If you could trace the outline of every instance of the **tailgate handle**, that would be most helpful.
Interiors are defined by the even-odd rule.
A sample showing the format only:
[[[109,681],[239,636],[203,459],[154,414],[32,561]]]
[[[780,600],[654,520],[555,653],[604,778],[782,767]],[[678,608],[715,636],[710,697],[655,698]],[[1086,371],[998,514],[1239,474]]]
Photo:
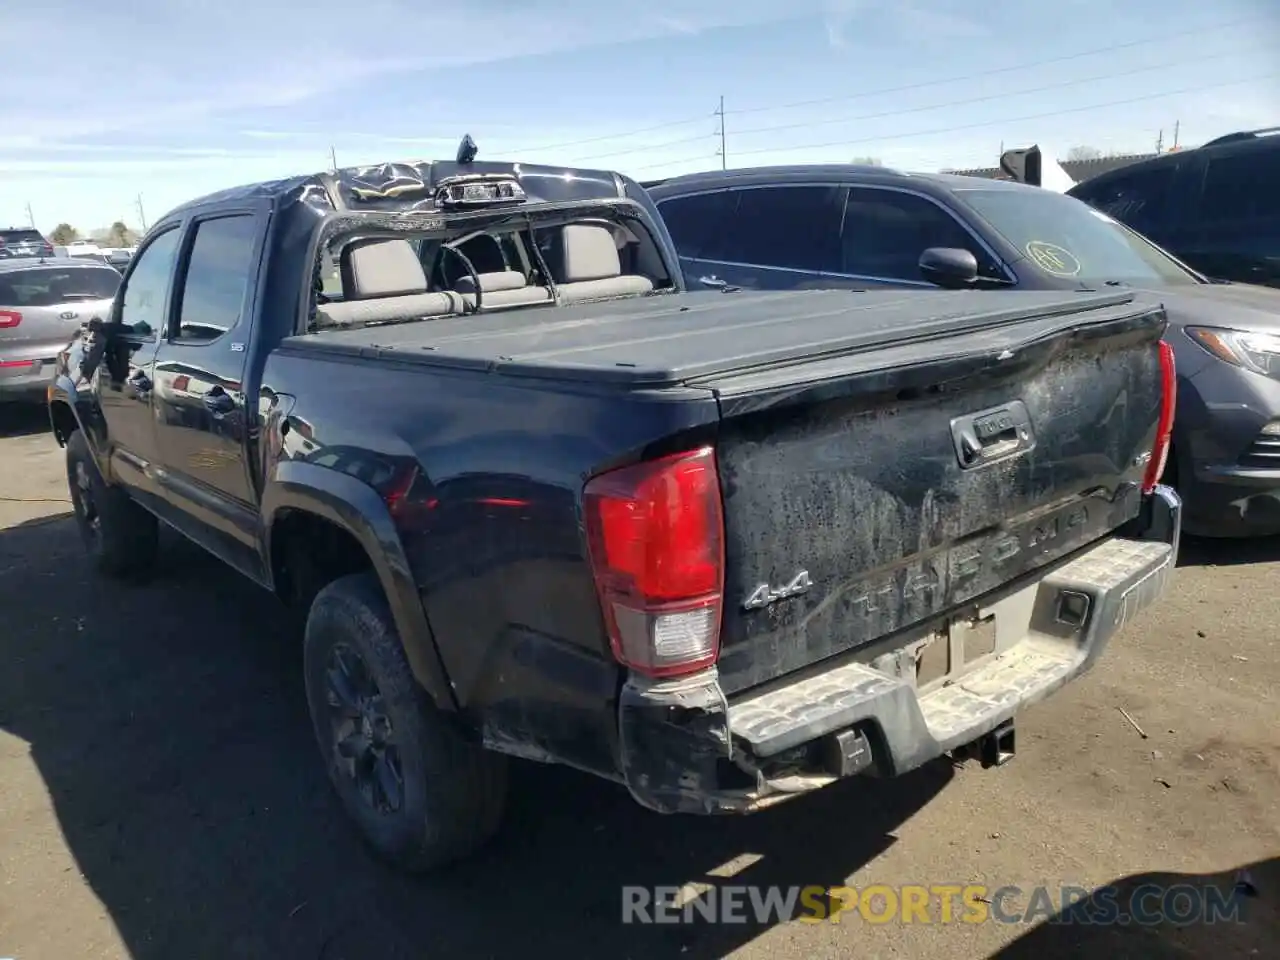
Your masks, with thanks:
[[[1014,401],[1007,405],[955,418],[950,422],[955,450],[961,466],[966,469],[1024,452],[1034,446],[1029,415],[1022,401]]]

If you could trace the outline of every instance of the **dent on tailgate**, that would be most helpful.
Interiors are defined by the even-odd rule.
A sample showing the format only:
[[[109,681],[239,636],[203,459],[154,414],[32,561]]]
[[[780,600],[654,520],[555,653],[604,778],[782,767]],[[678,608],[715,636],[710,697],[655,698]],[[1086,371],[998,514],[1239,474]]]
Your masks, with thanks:
[[[873,395],[826,390],[824,399],[770,406],[726,416],[717,446],[726,520],[726,581],[720,676],[726,692],[738,691],[933,619],[1102,537],[1137,513],[1143,451],[1149,451],[1160,411],[1160,369],[1156,346],[1163,324],[1117,324],[1109,333],[1068,331],[1018,351],[1004,366],[956,377],[957,370],[918,371],[923,385],[907,387],[908,375]],[[965,451],[975,442],[993,455]]]

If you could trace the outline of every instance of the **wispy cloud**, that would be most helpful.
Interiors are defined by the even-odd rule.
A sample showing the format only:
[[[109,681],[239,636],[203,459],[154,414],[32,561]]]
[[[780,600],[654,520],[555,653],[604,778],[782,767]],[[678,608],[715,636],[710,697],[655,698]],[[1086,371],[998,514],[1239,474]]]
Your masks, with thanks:
[[[793,16],[770,0],[617,0],[609,5],[590,0],[471,0],[467,4],[428,10],[415,0],[363,0],[357,7],[344,0],[313,0],[301,8],[292,0],[225,0],[217,5],[173,3],[169,0],[133,0],[127,19],[112,7],[75,0],[48,0],[39,4],[9,5],[0,15],[0,36],[22,38],[22,43],[4,46],[7,75],[41,75],[47,71],[47,51],[56,49],[64,63],[111,63],[92,79],[128,96],[85,96],[77,84],[52,88],[35,100],[0,90],[0,129],[21,131],[26,144],[131,131],[251,110],[285,108],[373,82],[386,82],[383,98],[416,100],[423,88],[399,84],[396,78],[424,72],[599,46]]]
[[[979,7],[964,0],[897,0],[893,2],[873,2],[869,0],[824,0],[823,21],[830,46],[843,50],[857,41],[860,32],[881,31],[887,26],[894,35],[918,41],[979,37],[989,33],[977,11]]]
[[[865,12],[870,5],[866,0],[824,0],[823,21],[830,45],[836,48],[843,48],[847,46],[846,32],[858,14]]]

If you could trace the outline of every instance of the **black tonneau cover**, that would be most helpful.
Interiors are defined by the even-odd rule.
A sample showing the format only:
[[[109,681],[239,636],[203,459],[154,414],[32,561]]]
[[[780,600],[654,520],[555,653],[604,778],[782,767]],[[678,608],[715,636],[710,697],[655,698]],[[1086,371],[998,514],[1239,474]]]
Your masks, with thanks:
[[[877,291],[821,290],[784,292],[696,292],[554,307],[531,308],[296,336],[284,341],[280,349],[317,351],[497,372],[506,375],[617,382],[621,385],[659,387],[743,371],[910,343],[920,343],[919,362],[954,348],[942,342],[931,352],[929,341],[988,329],[995,335],[982,338],[981,349],[998,349],[1048,336],[1069,327],[1114,321],[1150,312],[1157,302],[1136,302],[1133,293],[974,291]]]

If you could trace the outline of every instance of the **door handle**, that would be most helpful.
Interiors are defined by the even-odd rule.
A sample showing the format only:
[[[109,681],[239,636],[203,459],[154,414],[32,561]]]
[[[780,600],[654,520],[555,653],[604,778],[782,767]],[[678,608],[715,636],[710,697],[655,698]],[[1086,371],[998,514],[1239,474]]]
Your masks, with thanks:
[[[203,402],[207,409],[216,414],[225,414],[231,412],[235,407],[235,400],[221,388],[217,388],[204,395]]]
[[[727,282],[713,275],[698,277],[698,282],[705,286],[718,289],[723,289],[728,286]]]

